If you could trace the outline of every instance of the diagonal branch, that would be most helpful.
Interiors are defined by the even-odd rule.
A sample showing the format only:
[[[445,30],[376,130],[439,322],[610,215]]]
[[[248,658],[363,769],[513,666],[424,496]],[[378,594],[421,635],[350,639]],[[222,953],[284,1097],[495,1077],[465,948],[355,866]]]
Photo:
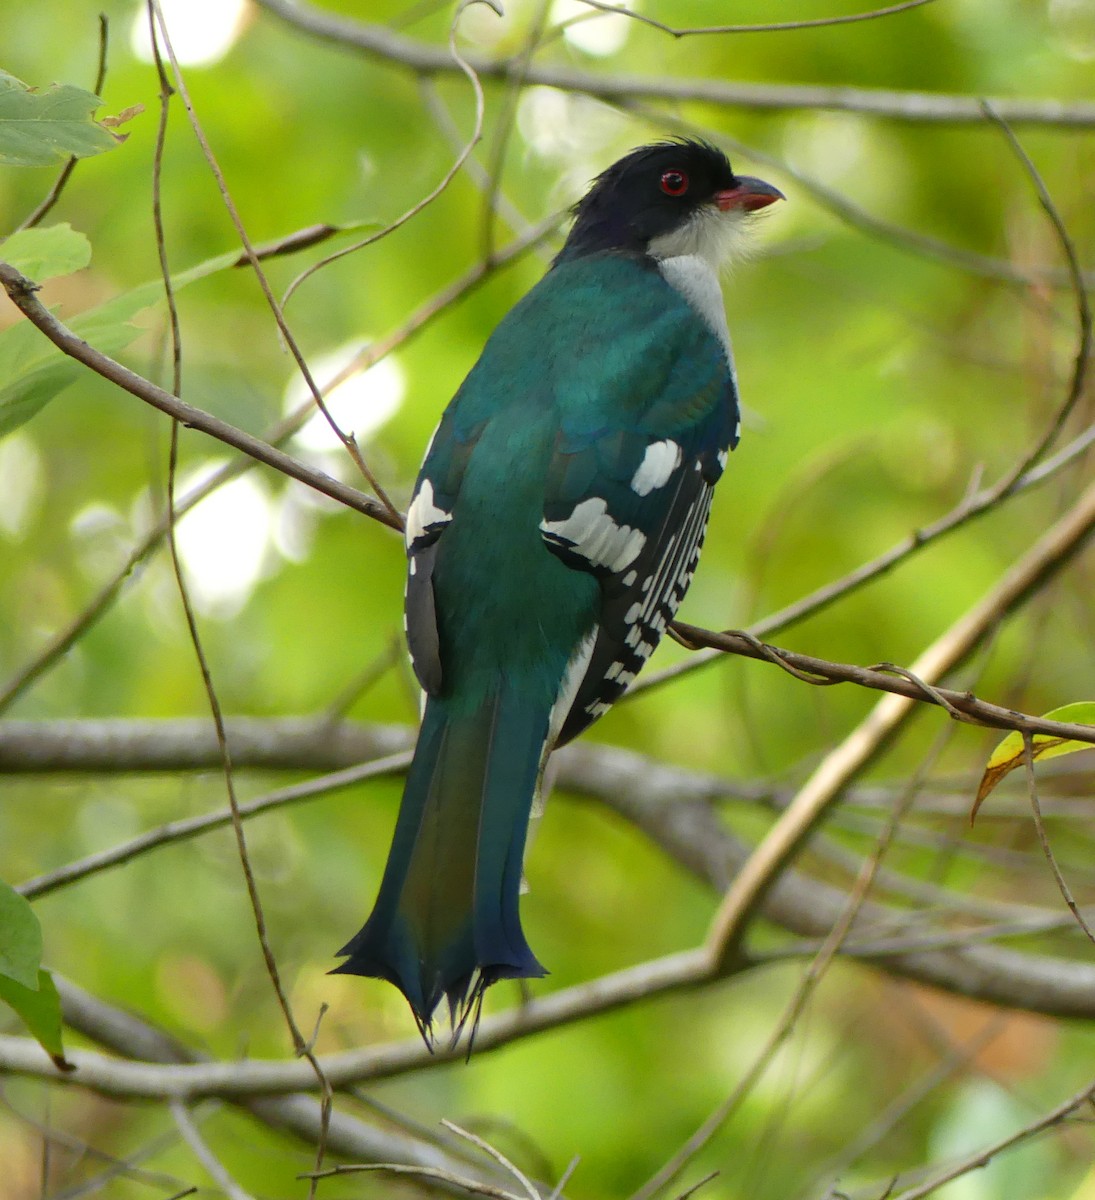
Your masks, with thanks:
[[[323,383],[323,394],[329,394],[338,384],[356,372],[366,370],[425,329],[438,314],[476,288],[495,271],[541,243],[559,224],[560,214],[553,214],[489,257],[479,261],[415,310],[399,327],[371,344]],[[166,521],[160,520],[145,534],[118,569],[80,613],[6,683],[0,686],[0,713],[61,659],[111,606],[128,580],[135,577],[136,568],[158,548],[166,534]],[[231,460],[177,501],[176,512],[179,517],[222,485],[242,475],[260,460],[246,456]],[[255,249],[259,258],[287,252],[287,247],[299,248],[321,239],[331,226],[317,226]],[[276,447],[298,430],[313,410],[310,400],[276,424],[267,434],[267,440]]]
[[[392,528],[398,528],[397,521],[380,502],[303,463],[266,442],[186,402],[92,347],[75,334],[43,306],[36,296],[37,286],[9,264],[0,261],[0,282],[15,305],[60,350],[126,391],[191,428],[195,428],[330,497]]]
[[[904,694],[889,694],[875,706],[862,723],[822,761],[734,880],[710,929],[708,944],[712,954],[723,964],[736,953],[743,930],[765,894],[851,780],[863,770],[915,711],[915,701]],[[930,684],[944,677],[966,659],[993,629],[1077,554],[1095,528],[1095,484],[1091,484],[1067,513],[1039,539],[1002,577],[997,585],[932,644],[913,665],[913,674]]]

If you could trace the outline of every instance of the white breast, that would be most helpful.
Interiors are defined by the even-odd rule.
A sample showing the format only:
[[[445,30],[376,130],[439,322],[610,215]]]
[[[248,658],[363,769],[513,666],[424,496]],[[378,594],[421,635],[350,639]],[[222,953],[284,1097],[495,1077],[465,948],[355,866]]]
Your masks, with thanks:
[[[723,298],[717,274],[706,259],[697,254],[686,254],[659,259],[658,267],[663,277],[687,302],[707,324],[723,346],[735,388],[737,384],[730,337],[726,319]]]

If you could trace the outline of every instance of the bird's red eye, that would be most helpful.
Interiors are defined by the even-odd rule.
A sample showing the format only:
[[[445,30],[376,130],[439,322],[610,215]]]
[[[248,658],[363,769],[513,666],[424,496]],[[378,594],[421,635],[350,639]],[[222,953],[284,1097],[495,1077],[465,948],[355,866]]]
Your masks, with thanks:
[[[666,194],[673,197],[683,196],[689,188],[689,178],[684,172],[673,169],[663,173],[660,180],[660,188]]]

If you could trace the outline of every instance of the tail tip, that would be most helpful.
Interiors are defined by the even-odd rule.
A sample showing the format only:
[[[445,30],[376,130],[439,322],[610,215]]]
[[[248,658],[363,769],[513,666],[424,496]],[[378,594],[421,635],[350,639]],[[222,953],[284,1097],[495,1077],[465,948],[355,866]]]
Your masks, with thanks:
[[[431,1054],[441,1049],[453,1052],[467,1033],[466,1057],[470,1058],[481,1020],[484,995],[488,987],[503,979],[539,978],[548,975],[547,971],[529,951],[527,961],[518,968],[511,965],[476,966],[458,978],[446,980],[440,971],[434,973],[432,985],[426,986],[425,963],[408,976],[397,969],[363,954],[360,946],[354,949],[354,939],[337,954],[347,957],[345,961],[329,970],[328,974],[345,974],[384,979],[399,990],[408,1004],[420,1036]],[[447,1008],[449,1032],[446,1046],[434,1020],[443,1000]]]

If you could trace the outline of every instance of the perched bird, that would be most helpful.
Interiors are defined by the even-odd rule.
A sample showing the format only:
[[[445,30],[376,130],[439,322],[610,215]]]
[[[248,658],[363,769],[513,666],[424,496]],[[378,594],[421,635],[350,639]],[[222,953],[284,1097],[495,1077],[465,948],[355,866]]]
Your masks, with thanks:
[[[548,754],[601,716],[635,678],[677,610],[697,564],[715,484],[739,435],[737,388],[718,272],[740,243],[750,214],[783,197],[773,185],[734,173],[724,153],[700,141],[680,140],[639,147],[600,174],[576,208],[573,228],[548,273],[501,322],[446,411],[426,453],[407,514],[406,628],[414,668],[427,700],[378,899],[366,924],[339,953],[349,957],[335,971],[386,979],[402,990],[429,1045],[435,1008],[446,999],[455,1037],[496,980],[545,975],[522,933],[518,903],[529,815]]]

